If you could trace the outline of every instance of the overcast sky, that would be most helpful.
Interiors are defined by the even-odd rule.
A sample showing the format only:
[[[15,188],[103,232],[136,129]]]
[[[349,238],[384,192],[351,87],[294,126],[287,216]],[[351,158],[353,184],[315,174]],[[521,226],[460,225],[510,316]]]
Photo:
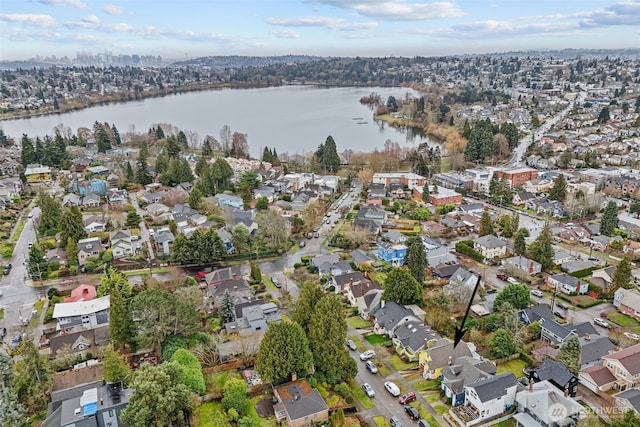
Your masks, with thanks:
[[[295,54],[349,56],[407,56],[499,52],[516,50],[578,48],[640,48],[640,0],[608,1],[584,0],[473,0],[451,1],[401,0],[197,0],[127,0],[106,2],[86,0],[0,0],[0,59],[24,59],[38,55],[74,56],[78,51],[150,54],[176,59],[212,55],[272,55]]]

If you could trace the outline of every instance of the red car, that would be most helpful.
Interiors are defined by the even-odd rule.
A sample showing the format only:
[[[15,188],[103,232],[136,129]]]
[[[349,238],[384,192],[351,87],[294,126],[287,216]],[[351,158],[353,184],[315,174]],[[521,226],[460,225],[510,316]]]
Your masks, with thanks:
[[[507,281],[508,277],[507,275],[502,273],[499,273],[495,276],[499,279],[504,280],[502,281]]]
[[[194,277],[197,280],[204,281],[206,277],[207,272],[199,272],[195,274]]]
[[[406,404],[414,400],[416,400],[416,394],[413,392],[408,392],[400,397],[399,399],[399,403],[404,404]]]

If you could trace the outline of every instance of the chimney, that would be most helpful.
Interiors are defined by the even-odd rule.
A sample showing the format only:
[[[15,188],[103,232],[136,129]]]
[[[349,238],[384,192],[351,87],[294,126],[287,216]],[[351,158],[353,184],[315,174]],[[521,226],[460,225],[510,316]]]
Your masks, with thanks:
[[[100,398],[100,405],[103,406],[104,405],[103,398]]]
[[[350,278],[349,282],[349,286],[352,287],[353,283],[353,278]]]
[[[565,388],[564,391],[564,397],[568,397],[569,393],[568,389]]]
[[[452,363],[452,356],[449,356],[448,361],[448,365],[451,365]]]
[[[297,373],[295,372],[293,372],[291,376],[292,380],[292,382],[298,381],[297,380]]]

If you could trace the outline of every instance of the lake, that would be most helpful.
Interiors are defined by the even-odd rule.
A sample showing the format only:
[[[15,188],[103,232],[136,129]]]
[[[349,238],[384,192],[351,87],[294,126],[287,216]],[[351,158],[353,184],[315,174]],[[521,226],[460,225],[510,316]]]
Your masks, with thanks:
[[[0,125],[8,136],[19,138],[25,133],[32,137],[53,134],[53,127],[61,123],[75,131],[80,127],[92,128],[94,121],[114,123],[122,136],[131,131],[145,132],[153,125],[159,123],[169,123],[184,131],[197,132],[199,142],[208,134],[218,138],[223,125],[230,125],[232,132],[246,133],[252,156],[259,158],[265,146],[275,147],[278,153],[303,153],[315,150],[330,134],[335,139],[339,153],[347,148],[356,151],[371,151],[376,148],[382,149],[386,140],[398,142],[401,147],[416,146],[422,142],[430,142],[426,136],[416,134],[411,130],[391,128],[381,121],[374,121],[371,107],[361,104],[360,98],[374,92],[380,94],[385,101],[390,96],[403,99],[407,93],[417,97],[420,93],[406,88],[323,88],[312,86],[291,86],[251,89],[227,89],[179,94],[124,103],[117,103],[61,114],[15,120],[1,121]]]

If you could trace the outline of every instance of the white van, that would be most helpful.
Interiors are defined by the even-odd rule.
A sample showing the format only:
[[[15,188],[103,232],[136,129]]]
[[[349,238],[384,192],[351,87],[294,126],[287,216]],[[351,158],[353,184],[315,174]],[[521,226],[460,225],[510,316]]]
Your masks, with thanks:
[[[519,284],[518,280],[512,277],[508,277],[507,280],[508,283],[513,284]]]
[[[400,395],[400,390],[396,384],[388,381],[388,382],[383,383],[385,388],[392,396],[397,397]]]
[[[531,294],[536,297],[541,298],[544,296],[543,292],[539,290],[533,290],[532,289]]]

